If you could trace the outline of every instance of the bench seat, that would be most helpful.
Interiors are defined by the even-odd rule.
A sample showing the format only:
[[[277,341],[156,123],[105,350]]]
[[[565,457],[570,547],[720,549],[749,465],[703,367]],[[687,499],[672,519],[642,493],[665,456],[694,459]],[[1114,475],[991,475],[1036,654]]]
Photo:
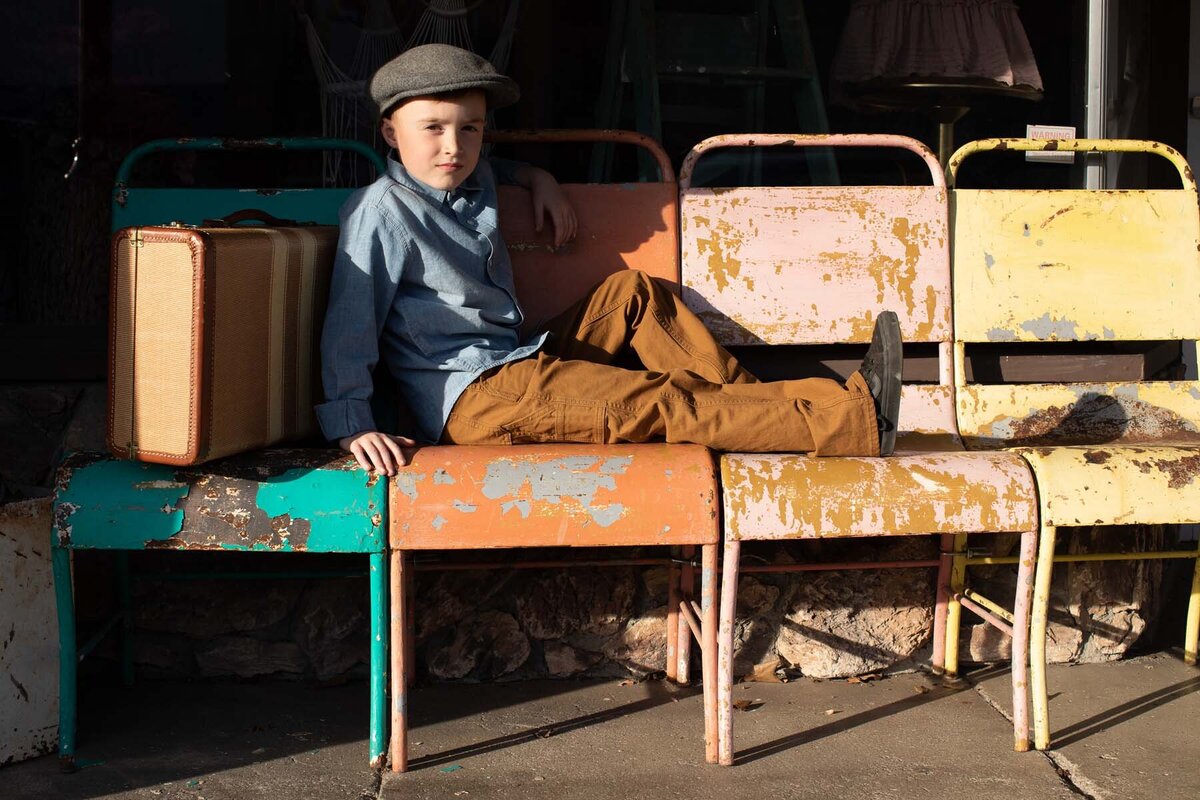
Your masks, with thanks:
[[[901,453],[889,458],[820,458],[788,454],[727,454],[720,459],[726,537],[737,540],[812,539],[839,537],[950,534],[973,531],[1022,533],[1037,527],[1037,505],[1030,468],[1020,456],[1010,453]]]
[[[353,457],[333,449],[276,449],[248,453],[192,467],[176,467],[123,460],[101,453],[76,453],[63,460],[56,477],[52,550],[60,634],[60,758],[68,767],[74,763],[76,670],[79,657],[71,576],[71,551],[81,549],[301,553],[355,553],[367,555],[370,602],[370,761],[378,767],[385,756],[386,588],[386,481],[359,468]],[[131,625],[127,625],[122,650],[123,669],[127,684],[133,676]],[[123,580],[120,616],[131,616],[128,580]]]

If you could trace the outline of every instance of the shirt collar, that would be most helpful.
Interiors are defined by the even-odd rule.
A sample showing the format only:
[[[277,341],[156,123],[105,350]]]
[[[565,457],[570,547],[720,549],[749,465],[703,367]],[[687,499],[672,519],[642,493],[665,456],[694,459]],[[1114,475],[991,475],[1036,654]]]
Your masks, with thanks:
[[[482,191],[483,187],[479,179],[479,171],[483,162],[482,158],[474,171],[454,191],[450,192],[432,187],[411,175],[396,157],[389,153],[387,160],[387,172],[390,177],[400,184],[414,191],[438,205],[446,204],[452,206],[457,198],[466,198]]]

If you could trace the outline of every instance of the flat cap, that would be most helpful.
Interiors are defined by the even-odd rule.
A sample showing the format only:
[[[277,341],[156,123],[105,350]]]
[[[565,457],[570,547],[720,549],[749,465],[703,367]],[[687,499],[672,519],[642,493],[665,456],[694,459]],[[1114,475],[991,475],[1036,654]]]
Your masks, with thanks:
[[[485,91],[489,108],[497,108],[513,104],[519,99],[519,89],[515,81],[498,73],[492,64],[480,56],[467,50],[446,44],[433,43],[412,48],[402,53],[380,67],[369,81],[369,92],[381,115],[385,114],[401,101],[409,98],[478,88]]]

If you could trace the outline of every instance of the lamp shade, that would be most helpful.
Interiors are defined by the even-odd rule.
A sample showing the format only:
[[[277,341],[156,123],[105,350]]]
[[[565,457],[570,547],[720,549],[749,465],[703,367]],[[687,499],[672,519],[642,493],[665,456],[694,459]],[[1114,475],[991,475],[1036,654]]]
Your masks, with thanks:
[[[853,0],[834,60],[832,77],[835,84],[855,84],[881,79],[927,78],[989,80],[1005,85],[1042,89],[1042,80],[1014,1],[1008,0]]]

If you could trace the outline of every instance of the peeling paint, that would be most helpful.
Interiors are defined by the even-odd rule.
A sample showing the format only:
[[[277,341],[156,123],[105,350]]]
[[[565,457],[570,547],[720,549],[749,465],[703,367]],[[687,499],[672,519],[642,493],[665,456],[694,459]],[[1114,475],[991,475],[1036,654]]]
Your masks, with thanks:
[[[518,496],[524,487],[528,487],[533,500],[558,504],[564,498],[572,498],[597,522],[607,527],[615,520],[612,509],[617,508],[619,516],[623,509],[619,504],[597,504],[595,497],[597,492],[603,489],[613,491],[617,488],[614,476],[624,474],[632,462],[632,457],[610,458],[601,466],[599,456],[579,456],[539,462],[503,459],[490,463],[482,484],[482,494],[489,499]]]
[[[1200,504],[1200,449],[1161,445],[1144,447],[1116,445],[1099,448],[1088,447],[1030,448],[1019,450],[1029,462],[1037,475],[1045,523],[1055,525],[1200,523],[1196,510]]]
[[[1062,340],[1074,340],[1078,338],[1076,323],[1069,320],[1059,319],[1053,319],[1047,311],[1040,317],[1022,322],[1020,327],[1036,336],[1041,340],[1047,341]]]
[[[437,469],[433,475],[433,481],[435,485],[454,485],[456,482],[454,478],[444,469]]]
[[[395,478],[395,484],[399,491],[411,500],[416,501],[418,497],[417,487],[419,483],[425,479],[425,475],[402,470],[398,472]]]
[[[165,541],[178,533],[183,527],[183,512],[175,508],[189,492],[189,486],[172,480],[172,468],[113,459],[97,461],[76,467],[68,461],[59,476],[66,482],[65,488],[56,493],[56,506],[65,513],[55,515],[60,535],[74,546],[122,549],[141,549],[146,541]],[[172,509],[164,514],[163,507]]]
[[[812,538],[984,531],[1026,531],[1036,527],[1036,496],[1027,464],[1015,454],[933,453],[881,459],[857,458],[822,459],[785,455],[725,455],[721,463],[727,533],[738,539]]]
[[[391,545],[405,549],[528,546],[591,546],[609,544],[699,544],[719,540],[715,463],[706,447],[680,444],[599,445],[595,446],[538,444],[517,446],[430,446],[417,451],[409,468],[416,474],[430,475],[441,467],[457,478],[455,487],[434,486],[431,480],[418,481],[416,502],[396,482],[391,489]]]
[[[936,187],[740,187],[717,194],[709,190],[689,190],[683,201],[683,299],[724,344],[787,344],[865,342],[870,340],[875,315],[881,307],[900,311],[905,341],[942,341],[950,338],[948,241],[945,192]],[[731,236],[736,237],[736,275],[723,262],[712,261],[714,240],[723,243],[721,253],[730,253]],[[808,304],[796,305],[796,297],[805,297]],[[724,233],[731,224],[738,233]]]
[[[347,469],[341,453],[331,458],[329,451],[280,450],[259,452],[196,467],[180,468],[103,459],[74,468],[69,459],[62,469],[69,473],[59,489],[60,534],[71,546],[126,549],[153,548],[343,552],[378,552],[383,542],[383,487],[370,488],[365,471]]]
[[[515,508],[523,519],[528,518],[531,510],[531,503],[527,500],[510,500],[502,503],[501,507],[504,514]]]
[[[1128,384],[1054,384],[1003,386],[970,385],[959,387],[957,395],[959,427],[964,438],[974,447],[1062,445],[1133,444],[1163,442],[1187,443],[1200,442],[1200,408],[1196,404],[1200,394],[1191,382],[1148,382]]]

